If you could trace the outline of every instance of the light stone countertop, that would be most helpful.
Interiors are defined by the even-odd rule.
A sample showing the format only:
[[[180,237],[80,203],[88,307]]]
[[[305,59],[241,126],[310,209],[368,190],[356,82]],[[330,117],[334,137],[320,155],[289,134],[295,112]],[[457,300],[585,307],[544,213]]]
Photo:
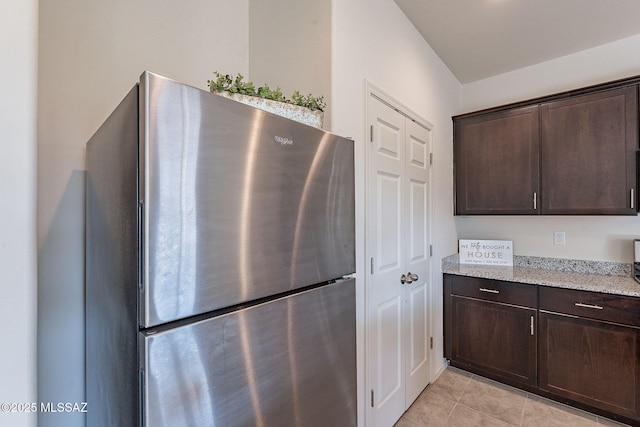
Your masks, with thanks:
[[[443,273],[538,285],[640,297],[640,284],[631,277],[631,264],[596,261],[570,260],[550,258],[514,256],[514,267],[461,264],[458,261],[458,253],[442,259],[442,269]]]

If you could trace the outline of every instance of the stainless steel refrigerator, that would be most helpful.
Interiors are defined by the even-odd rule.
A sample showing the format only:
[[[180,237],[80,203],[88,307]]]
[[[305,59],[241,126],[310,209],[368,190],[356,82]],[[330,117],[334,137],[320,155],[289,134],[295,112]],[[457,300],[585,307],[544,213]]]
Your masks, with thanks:
[[[150,73],[146,72],[87,144],[86,243],[86,360],[87,426],[192,426],[356,426],[356,388],[354,256],[354,158],[352,141]]]

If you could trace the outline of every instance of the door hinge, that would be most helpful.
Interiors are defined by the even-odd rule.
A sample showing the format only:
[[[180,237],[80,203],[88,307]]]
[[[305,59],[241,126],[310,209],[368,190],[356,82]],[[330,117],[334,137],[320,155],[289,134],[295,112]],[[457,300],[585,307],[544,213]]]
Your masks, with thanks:
[[[371,390],[371,407],[374,407],[374,390]]]
[[[433,349],[433,337],[430,337],[430,349]]]
[[[373,134],[374,132],[374,126],[372,125],[370,125],[370,142],[373,142],[374,140]]]
[[[373,256],[370,260],[370,268],[371,274],[374,274],[374,260]]]
[[[433,153],[430,153],[429,158],[430,156],[430,165],[433,165]]]

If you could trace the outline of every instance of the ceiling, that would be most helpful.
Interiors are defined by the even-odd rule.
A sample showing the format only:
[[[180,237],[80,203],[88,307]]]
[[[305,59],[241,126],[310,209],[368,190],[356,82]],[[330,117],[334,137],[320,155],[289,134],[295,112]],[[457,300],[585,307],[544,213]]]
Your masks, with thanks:
[[[394,0],[400,8],[461,83],[467,83],[528,66],[632,36],[640,33],[640,0]]]

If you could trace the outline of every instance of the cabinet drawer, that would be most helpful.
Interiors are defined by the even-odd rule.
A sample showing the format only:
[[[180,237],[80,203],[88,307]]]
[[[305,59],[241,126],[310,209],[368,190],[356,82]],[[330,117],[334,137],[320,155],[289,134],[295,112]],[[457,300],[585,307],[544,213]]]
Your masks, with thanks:
[[[536,286],[511,282],[493,280],[462,276],[450,275],[451,290],[451,294],[456,295],[470,297],[479,299],[527,307],[536,308],[537,304],[537,299]]]
[[[553,312],[562,313],[599,320],[607,321],[640,327],[640,298],[568,289],[554,288],[539,286],[540,302],[539,309]]]

